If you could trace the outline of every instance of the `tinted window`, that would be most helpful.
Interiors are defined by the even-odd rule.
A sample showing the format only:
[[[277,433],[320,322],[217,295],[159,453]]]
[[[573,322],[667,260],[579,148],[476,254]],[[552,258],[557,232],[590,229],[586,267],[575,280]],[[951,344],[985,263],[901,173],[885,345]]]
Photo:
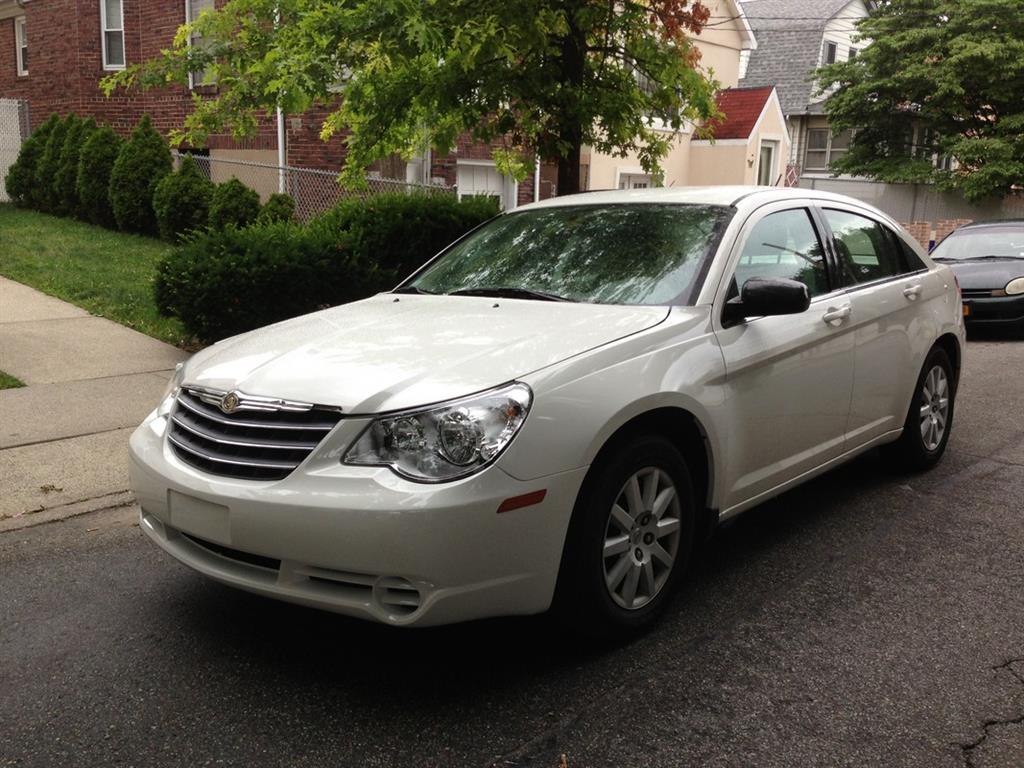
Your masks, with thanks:
[[[883,226],[864,216],[844,211],[825,209],[824,215],[833,233],[835,247],[846,278],[853,283],[865,283],[898,275],[903,272],[902,257]]]
[[[767,215],[755,225],[745,244],[736,269],[734,290],[751,278],[785,278],[797,280],[807,285],[812,297],[829,291],[822,246],[806,209],[795,209]]]
[[[911,272],[927,269],[928,268],[911,246],[894,233],[890,233],[893,240],[902,254],[904,271]]]
[[[499,216],[452,247],[409,284],[428,293],[446,293],[502,288],[545,292],[578,301],[614,304],[665,304],[687,300],[703,276],[703,267],[734,211],[720,206],[670,204],[634,204],[630,205],[589,205],[542,208]]]

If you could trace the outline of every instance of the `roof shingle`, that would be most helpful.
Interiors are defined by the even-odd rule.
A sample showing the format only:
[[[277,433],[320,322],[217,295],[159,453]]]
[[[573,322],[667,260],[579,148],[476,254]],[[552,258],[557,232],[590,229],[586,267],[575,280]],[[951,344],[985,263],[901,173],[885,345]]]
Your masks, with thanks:
[[[748,139],[774,89],[770,86],[750,88],[732,88],[719,91],[715,98],[719,108],[725,118],[713,124],[715,140],[736,139]]]

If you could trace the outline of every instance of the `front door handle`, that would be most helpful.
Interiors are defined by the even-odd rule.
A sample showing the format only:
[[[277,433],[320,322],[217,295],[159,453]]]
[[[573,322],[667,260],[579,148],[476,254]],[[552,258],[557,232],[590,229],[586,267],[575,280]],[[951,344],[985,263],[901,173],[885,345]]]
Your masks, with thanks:
[[[922,288],[921,284],[911,284],[903,288],[903,295],[909,300],[916,300],[919,296],[921,294]]]
[[[847,304],[840,307],[836,307],[830,306],[822,317],[823,321],[831,325],[837,326],[841,324],[843,320],[850,316],[851,312],[851,305]]]

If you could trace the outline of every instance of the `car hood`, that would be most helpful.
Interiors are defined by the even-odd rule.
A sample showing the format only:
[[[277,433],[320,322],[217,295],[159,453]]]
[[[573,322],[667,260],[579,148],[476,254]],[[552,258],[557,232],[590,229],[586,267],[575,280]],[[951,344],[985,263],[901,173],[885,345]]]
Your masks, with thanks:
[[[1024,277],[1024,259],[1008,259],[996,261],[940,262],[950,267],[956,275],[962,289],[975,290],[987,290],[1002,289],[1008,282],[1019,277]]]
[[[382,295],[289,320],[222,341],[196,354],[185,367],[185,383],[220,389],[340,407],[347,413],[372,413],[416,407],[488,389],[588,350],[661,323],[668,316],[668,307],[618,306],[461,296]]]

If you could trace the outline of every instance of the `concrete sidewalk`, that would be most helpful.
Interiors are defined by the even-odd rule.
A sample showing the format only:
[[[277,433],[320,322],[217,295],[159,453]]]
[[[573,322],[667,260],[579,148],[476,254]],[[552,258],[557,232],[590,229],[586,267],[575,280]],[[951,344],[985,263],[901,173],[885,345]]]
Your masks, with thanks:
[[[26,383],[24,388],[0,391],[0,531],[131,501],[128,489],[126,443],[132,430],[156,404],[176,363],[188,356],[181,350],[12,281],[0,277],[0,369]]]

